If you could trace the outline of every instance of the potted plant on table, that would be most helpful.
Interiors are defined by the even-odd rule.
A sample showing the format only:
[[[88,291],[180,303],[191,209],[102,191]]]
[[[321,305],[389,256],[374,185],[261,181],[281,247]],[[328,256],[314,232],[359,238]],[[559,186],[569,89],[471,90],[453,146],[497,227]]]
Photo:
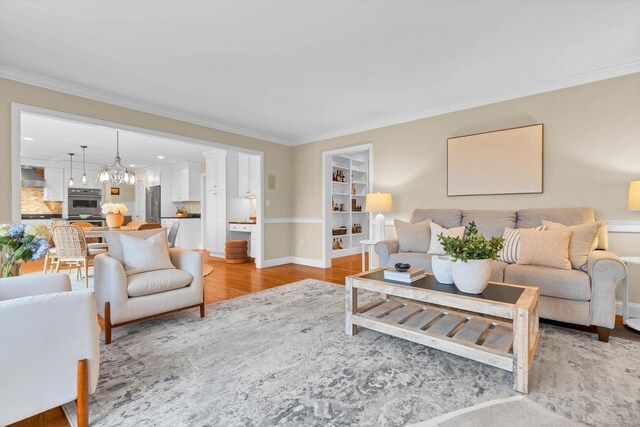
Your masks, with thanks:
[[[442,245],[446,254],[450,256],[452,261],[451,271],[455,285],[461,291],[466,293],[477,294],[481,293],[486,287],[492,272],[491,262],[498,259],[498,255],[504,244],[504,239],[500,237],[495,237],[489,240],[479,233],[475,222],[469,222],[462,237],[446,237],[442,234],[438,235],[438,240]]]
[[[120,228],[124,221],[124,214],[128,212],[128,208],[124,204],[112,203],[106,203],[102,205],[102,213],[105,217],[107,224],[110,228]]]
[[[0,247],[2,263],[0,271],[0,277],[10,277],[20,275],[20,262],[34,261],[41,258],[46,255],[49,248],[49,241],[51,237],[49,230],[43,225],[37,224],[30,224],[28,225],[20,224],[12,226],[8,224],[0,225]]]

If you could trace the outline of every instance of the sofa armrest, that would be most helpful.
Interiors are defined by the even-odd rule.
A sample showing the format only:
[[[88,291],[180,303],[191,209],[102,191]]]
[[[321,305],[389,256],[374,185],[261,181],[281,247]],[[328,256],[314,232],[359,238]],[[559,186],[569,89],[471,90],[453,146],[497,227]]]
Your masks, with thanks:
[[[193,251],[188,249],[174,248],[170,248],[169,251],[171,262],[175,267],[188,273],[194,277],[190,287],[202,289],[203,285],[203,265],[202,254],[201,252]]]
[[[104,317],[104,307],[106,302],[110,302],[110,308],[112,316],[125,304],[128,299],[127,287],[128,282],[124,267],[119,261],[111,257],[107,254],[99,254],[94,259],[94,287],[98,314]]]
[[[615,324],[616,302],[616,292],[619,284],[626,279],[627,271],[626,266],[619,256],[609,251],[595,250],[588,256],[587,272],[591,279],[592,295],[590,305],[591,324],[597,326],[609,328],[613,328]]]
[[[399,249],[399,244],[398,240],[384,240],[376,243],[375,247],[375,251],[379,258],[379,265],[382,267],[387,267],[389,263],[389,258],[391,254],[398,253]]]
[[[0,302],[0,376],[2,383],[0,390],[0,426],[69,402],[77,398],[77,366],[79,360],[89,359],[89,392],[95,391],[98,379],[99,361],[99,327],[96,314],[95,297],[92,291],[77,291],[34,295]]]
[[[5,300],[35,295],[71,291],[71,285],[69,275],[63,273],[53,274],[45,274],[39,273],[0,279],[0,301]]]

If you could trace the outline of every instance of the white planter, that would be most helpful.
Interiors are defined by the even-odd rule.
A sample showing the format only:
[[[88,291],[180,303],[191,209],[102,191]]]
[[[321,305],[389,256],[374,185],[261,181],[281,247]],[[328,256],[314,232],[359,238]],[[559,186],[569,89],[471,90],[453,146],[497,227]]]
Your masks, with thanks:
[[[437,255],[432,257],[432,267],[433,273],[437,281],[443,284],[453,284],[454,282],[452,275],[452,264],[450,256],[439,256]]]
[[[487,285],[492,272],[492,266],[490,258],[485,260],[468,260],[467,262],[463,262],[460,260],[452,263],[452,274],[455,285],[462,292],[473,294],[478,294],[483,292]]]

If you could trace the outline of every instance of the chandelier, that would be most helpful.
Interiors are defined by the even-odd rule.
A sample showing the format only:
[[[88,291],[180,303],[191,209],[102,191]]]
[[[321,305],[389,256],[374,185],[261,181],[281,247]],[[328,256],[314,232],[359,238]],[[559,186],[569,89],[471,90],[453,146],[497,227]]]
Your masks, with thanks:
[[[119,184],[136,184],[136,177],[134,172],[121,164],[121,159],[119,153],[119,132],[117,132],[117,150],[114,164],[110,166],[105,166],[98,174],[96,181],[99,182],[118,185]]]

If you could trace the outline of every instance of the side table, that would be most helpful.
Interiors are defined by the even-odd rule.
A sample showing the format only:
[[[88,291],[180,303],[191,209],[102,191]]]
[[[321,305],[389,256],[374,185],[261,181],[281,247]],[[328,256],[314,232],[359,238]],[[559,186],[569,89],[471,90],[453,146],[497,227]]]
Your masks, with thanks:
[[[628,276],[624,282],[623,309],[623,320],[625,325],[637,331],[640,331],[640,318],[630,318],[628,310]],[[622,260],[629,268],[633,265],[640,265],[640,257],[621,257]]]
[[[376,240],[362,240],[360,241],[362,248],[362,270],[363,272],[374,268],[374,262],[371,248],[373,248],[377,242]],[[365,269],[365,254],[367,251],[369,256],[368,263],[368,269]]]

